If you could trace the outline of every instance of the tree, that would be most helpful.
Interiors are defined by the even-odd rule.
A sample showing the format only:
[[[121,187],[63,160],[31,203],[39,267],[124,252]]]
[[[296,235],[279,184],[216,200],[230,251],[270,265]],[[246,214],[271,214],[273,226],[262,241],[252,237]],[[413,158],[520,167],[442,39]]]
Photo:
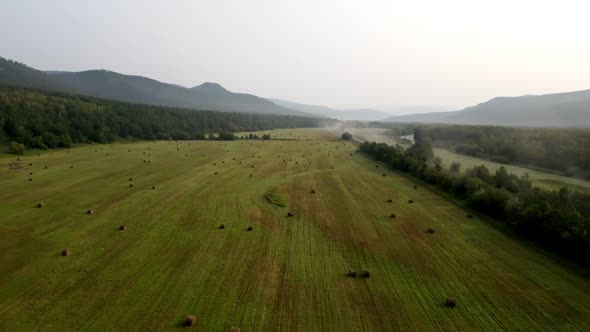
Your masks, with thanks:
[[[346,132],[342,134],[342,139],[345,140],[352,140],[353,138],[352,134],[348,133],[350,132]]]
[[[8,148],[8,153],[20,155],[23,155],[26,149],[26,147],[24,144],[15,142],[16,141],[11,141]]]
[[[450,171],[454,173],[459,173],[461,169],[461,164],[458,162],[453,162],[450,166]]]

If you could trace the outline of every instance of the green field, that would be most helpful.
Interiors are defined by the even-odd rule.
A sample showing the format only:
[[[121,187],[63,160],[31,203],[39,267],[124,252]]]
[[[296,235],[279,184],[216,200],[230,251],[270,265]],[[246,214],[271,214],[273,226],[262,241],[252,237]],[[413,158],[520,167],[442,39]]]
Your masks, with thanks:
[[[195,331],[228,331],[234,325],[245,331],[281,331],[502,330],[590,330],[590,283],[587,272],[562,264],[540,250],[498,231],[480,218],[468,219],[466,211],[421,185],[416,190],[411,179],[384,169],[356,152],[355,144],[340,142],[334,132],[315,130],[272,131],[273,138],[290,138],[299,140],[243,141],[146,142],[87,146],[23,156],[17,165],[14,156],[0,156],[0,330],[161,330],[181,328],[185,315],[196,315]],[[350,268],[372,272],[369,279],[346,277]],[[458,300],[455,309],[443,306],[447,296]],[[60,256],[64,248],[71,248],[71,257]],[[425,232],[429,226],[437,230],[433,235]],[[275,205],[269,197],[285,203]]]
[[[568,177],[540,170],[537,170],[519,166],[499,163],[483,159],[463,155],[444,149],[434,148],[434,154],[443,160],[444,165],[448,167],[452,162],[459,162],[462,166],[462,170],[483,164],[493,173],[503,165],[509,173],[513,173],[519,176],[528,174],[532,182],[536,185],[543,188],[554,190],[558,190],[563,187],[567,187],[573,190],[585,192],[590,192],[590,181]],[[369,141],[381,142],[393,145],[398,144],[398,140],[386,134],[388,130],[376,128],[352,128],[347,130],[359,138]]]

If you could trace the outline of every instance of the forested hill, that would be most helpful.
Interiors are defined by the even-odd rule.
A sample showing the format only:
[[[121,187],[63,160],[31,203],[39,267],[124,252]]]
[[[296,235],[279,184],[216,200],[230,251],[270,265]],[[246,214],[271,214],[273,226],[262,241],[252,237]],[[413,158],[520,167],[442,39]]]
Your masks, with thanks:
[[[590,90],[571,92],[541,95],[531,95],[516,97],[498,97],[477,105],[453,112],[440,112],[389,117],[385,121],[389,122],[412,123],[439,123],[514,126],[543,127],[567,127],[590,128]]]
[[[187,110],[140,104],[135,104],[85,97],[49,93],[23,88],[0,87],[0,141],[12,141],[24,144],[28,147],[39,148],[68,147],[71,143],[83,143],[92,142],[105,143],[119,138],[158,139],[202,139],[207,133],[229,133],[243,131],[265,130],[277,128],[315,127],[332,125],[335,120],[285,115],[270,115]]]
[[[250,113],[309,116],[306,113],[285,108],[275,104],[266,99],[249,94],[235,93],[227,90],[215,83],[207,83],[191,88],[161,82],[140,76],[125,75],[110,71],[102,70],[94,70],[79,72],[61,72],[57,71],[45,72],[31,68],[20,63],[0,58],[0,84],[14,86],[41,89],[56,92],[74,93],[94,97],[136,103],[203,110]]]

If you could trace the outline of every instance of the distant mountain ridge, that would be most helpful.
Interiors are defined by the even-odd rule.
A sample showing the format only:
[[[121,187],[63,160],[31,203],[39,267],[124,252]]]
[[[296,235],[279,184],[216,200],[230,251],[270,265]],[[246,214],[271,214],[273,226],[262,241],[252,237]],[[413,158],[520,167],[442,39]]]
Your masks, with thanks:
[[[267,98],[272,102],[283,107],[296,110],[315,115],[334,118],[341,120],[377,121],[382,120],[391,115],[391,114],[379,110],[371,109],[335,109],[324,106],[303,104],[279,99]]]
[[[15,86],[41,89],[50,91],[79,94],[100,98],[136,103],[203,110],[250,113],[289,115],[309,116],[309,114],[277,105],[265,99],[249,94],[230,92],[217,83],[207,82],[192,88],[187,88],[177,85],[165,83],[141,76],[126,75],[106,70],[91,70],[79,72],[53,71],[40,71],[20,63],[0,58],[0,84]]]
[[[390,122],[413,123],[440,123],[457,124],[515,126],[546,127],[567,127],[590,128],[590,90],[540,95],[528,95],[516,97],[497,97],[483,103],[458,111],[415,114],[389,117],[385,121]]]

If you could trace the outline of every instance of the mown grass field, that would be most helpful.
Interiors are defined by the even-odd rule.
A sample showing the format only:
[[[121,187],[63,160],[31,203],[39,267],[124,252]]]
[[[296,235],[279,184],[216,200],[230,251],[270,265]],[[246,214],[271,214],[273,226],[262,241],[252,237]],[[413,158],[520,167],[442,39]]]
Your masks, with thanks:
[[[228,331],[232,325],[245,331],[281,331],[502,330],[590,330],[590,282],[585,271],[564,266],[537,249],[501,233],[479,218],[467,219],[467,212],[424,187],[414,189],[412,180],[390,171],[357,153],[355,145],[341,142],[333,132],[314,130],[274,130],[271,135],[299,140],[208,142],[149,142],[87,146],[21,157],[19,168],[8,169],[15,156],[0,156],[0,330],[164,330],[181,328],[185,315],[196,315],[195,331]],[[372,271],[369,279],[346,277],[349,268]],[[269,191],[286,200],[285,208],[268,201]],[[457,298],[457,308],[448,308],[443,305],[447,297]],[[71,248],[71,257],[60,256],[64,248]],[[429,226],[437,230],[433,235],[425,232]]]
[[[504,166],[508,172],[521,176],[527,173],[531,180],[536,186],[552,190],[558,190],[563,187],[568,187],[569,189],[584,192],[590,192],[590,181],[555,174],[541,170],[534,169],[513,165],[499,163],[483,159],[462,155],[446,149],[434,148],[434,154],[442,159],[445,166],[448,167],[454,162],[459,162],[462,166],[462,170],[476,166],[485,165],[492,173],[501,167]],[[347,130],[356,136],[364,140],[380,142],[395,145],[397,140],[386,134],[387,129],[371,128],[352,128]]]

